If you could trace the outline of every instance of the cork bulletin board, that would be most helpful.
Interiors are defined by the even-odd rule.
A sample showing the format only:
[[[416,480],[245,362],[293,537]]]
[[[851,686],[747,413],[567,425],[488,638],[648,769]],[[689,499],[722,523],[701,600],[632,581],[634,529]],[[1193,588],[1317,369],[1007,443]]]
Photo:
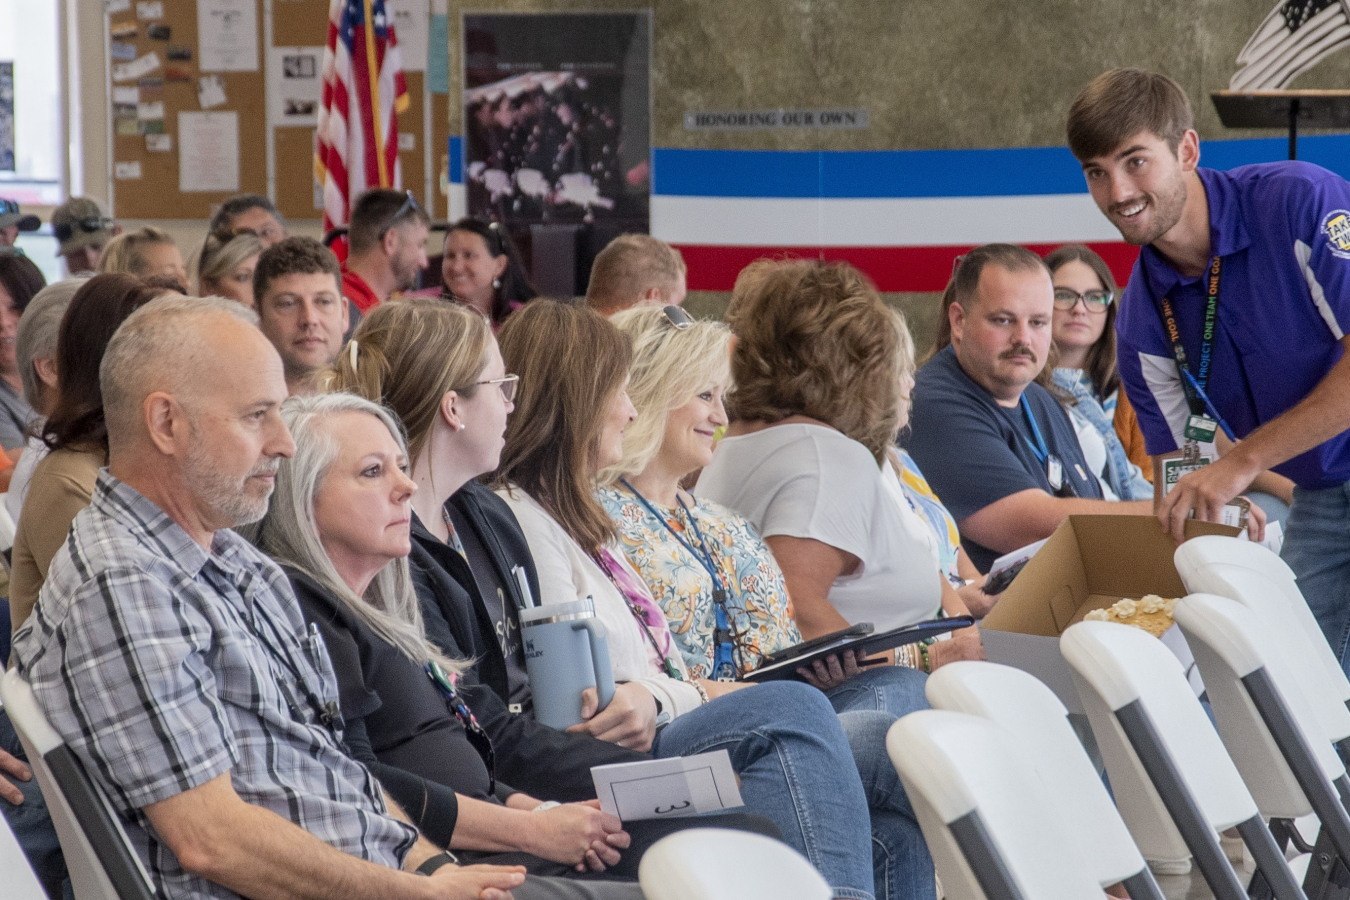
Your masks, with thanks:
[[[263,68],[261,0],[112,0],[108,3],[109,77],[112,118],[113,199],[116,216],[127,218],[206,218],[225,197],[242,192],[267,193],[265,82]],[[199,28],[199,11],[209,16],[205,28]]]
[[[113,182],[115,215],[125,218],[172,219],[208,217],[215,206],[232,194],[250,192],[271,196],[287,219],[319,219],[314,176],[314,106],[287,93],[296,85],[319,84],[329,9],[329,0],[109,0],[109,83],[113,117]],[[448,134],[448,97],[441,93],[425,97],[426,74],[404,68],[410,103],[398,121],[401,182],[427,204],[427,149],[433,171],[429,209],[438,219],[446,216],[446,200],[439,187]],[[409,6],[426,16],[426,2],[389,0],[391,6]],[[269,174],[268,128],[274,141]]]

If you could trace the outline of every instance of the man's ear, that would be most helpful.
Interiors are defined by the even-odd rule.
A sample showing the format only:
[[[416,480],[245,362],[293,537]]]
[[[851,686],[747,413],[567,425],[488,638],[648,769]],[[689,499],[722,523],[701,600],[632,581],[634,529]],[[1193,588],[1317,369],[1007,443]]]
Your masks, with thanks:
[[[400,236],[396,227],[391,227],[385,233],[381,239],[381,243],[382,249],[385,255],[391,258],[396,255],[399,249],[400,241]]]
[[[1199,166],[1201,149],[1197,132],[1193,129],[1187,129],[1177,147],[1177,157],[1184,171],[1189,172],[1194,170]]]
[[[664,304],[665,297],[659,287],[650,287],[641,296],[641,302],[648,303],[660,303]]]
[[[147,396],[143,404],[143,412],[150,440],[161,453],[168,456],[177,456],[186,442],[186,436],[189,429],[183,410],[172,395],[162,392],[154,392]]]
[[[959,302],[953,300],[948,309],[948,317],[952,343],[957,343],[962,339],[964,324],[966,317],[966,312]]]

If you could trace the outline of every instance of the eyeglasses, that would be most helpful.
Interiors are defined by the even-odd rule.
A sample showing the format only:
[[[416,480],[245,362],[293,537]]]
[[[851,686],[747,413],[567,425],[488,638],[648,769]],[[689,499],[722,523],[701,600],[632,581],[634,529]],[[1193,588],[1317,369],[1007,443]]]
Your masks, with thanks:
[[[681,330],[691,327],[694,324],[692,318],[681,307],[673,305],[665,305],[662,311],[667,322],[674,328]]]
[[[60,241],[67,241],[74,235],[76,228],[86,233],[93,233],[103,230],[110,230],[114,224],[114,220],[106,217],[86,217],[70,223],[64,223],[54,226],[53,231],[55,237]]]
[[[416,211],[421,209],[415,198],[414,193],[410,189],[406,191],[406,198],[404,202],[389,220],[380,233],[380,238],[397,224],[401,218],[411,211]]]
[[[1054,288],[1054,307],[1064,311],[1072,311],[1081,299],[1085,309],[1091,313],[1099,313],[1105,311],[1113,301],[1113,292],[1102,289],[1089,290],[1081,293],[1067,288]]]
[[[508,403],[512,402],[517,391],[519,380],[519,375],[515,374],[509,374],[501,378],[475,382],[474,385],[497,385],[500,389],[504,399]]]

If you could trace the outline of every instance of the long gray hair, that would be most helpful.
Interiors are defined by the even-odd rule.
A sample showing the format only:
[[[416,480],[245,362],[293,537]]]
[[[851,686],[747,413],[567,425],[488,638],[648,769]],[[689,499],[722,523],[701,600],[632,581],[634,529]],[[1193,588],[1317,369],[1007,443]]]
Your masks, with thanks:
[[[302,572],[341,600],[359,619],[420,667],[432,659],[455,674],[466,669],[469,663],[448,658],[427,639],[406,556],[391,560],[378,572],[361,598],[344,582],[323,547],[315,516],[314,499],[340,448],[340,437],[333,429],[322,427],[325,420],[346,413],[363,413],[380,419],[405,454],[405,441],[396,419],[383,407],[353,394],[339,392],[308,397],[290,397],[282,406],[281,413],[297,448],[293,458],[281,462],[268,512],[259,523],[241,530],[263,553]]]

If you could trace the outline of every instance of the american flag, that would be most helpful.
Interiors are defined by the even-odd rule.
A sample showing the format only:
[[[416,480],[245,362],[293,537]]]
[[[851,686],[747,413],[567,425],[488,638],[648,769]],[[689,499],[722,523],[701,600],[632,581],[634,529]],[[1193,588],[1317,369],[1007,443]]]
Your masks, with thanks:
[[[394,28],[384,0],[332,0],[323,70],[322,102],[319,110],[316,137],[316,177],[323,188],[324,231],[348,222],[351,199],[370,188],[402,186],[397,143],[397,113],[407,110],[409,101]]]
[[[1350,44],[1350,0],[1284,0],[1272,10],[1238,55],[1239,68],[1230,79],[1230,90],[1271,90],[1284,88],[1298,75],[1311,68],[1328,55]]]

